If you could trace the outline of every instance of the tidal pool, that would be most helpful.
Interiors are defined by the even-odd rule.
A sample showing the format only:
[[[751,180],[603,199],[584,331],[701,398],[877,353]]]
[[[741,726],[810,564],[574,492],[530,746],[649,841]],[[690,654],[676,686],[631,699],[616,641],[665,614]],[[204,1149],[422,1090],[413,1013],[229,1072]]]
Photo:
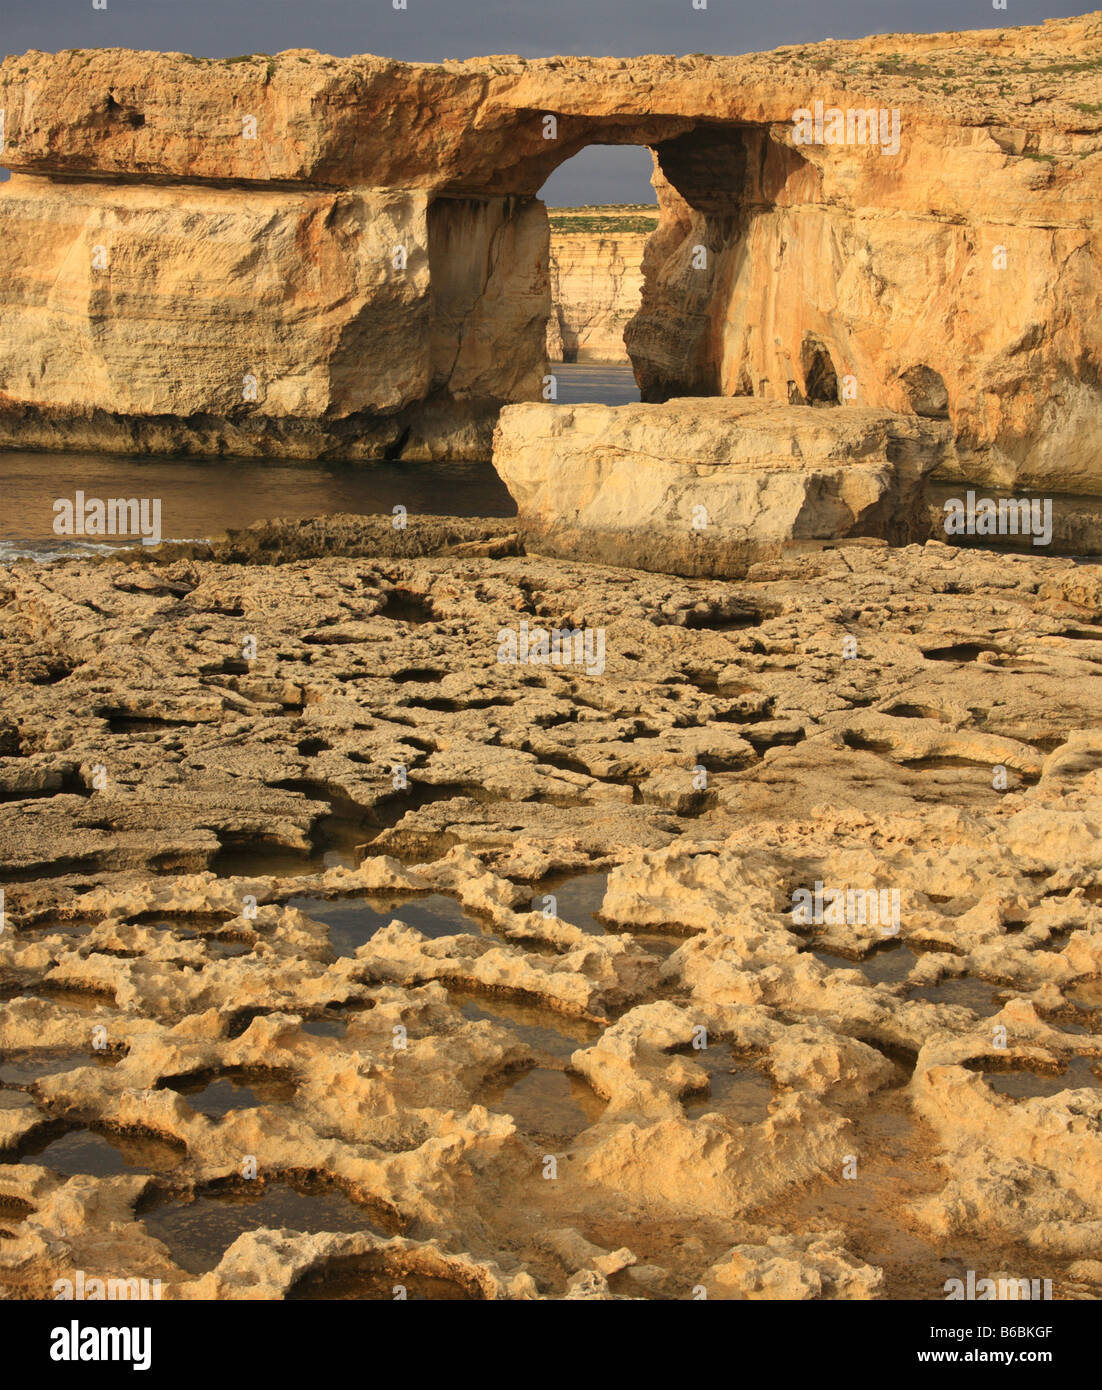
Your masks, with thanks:
[[[430,937],[436,938],[461,934],[482,936],[484,932],[480,923],[466,914],[457,900],[441,894],[430,894],[419,897],[391,898],[329,898],[302,896],[289,899],[287,906],[297,908],[313,919],[324,923],[329,929],[330,944],[337,956],[351,956],[378,931],[397,919]]]
[[[87,1175],[106,1177],[123,1175],[164,1173],[179,1167],[187,1158],[186,1150],[154,1135],[74,1127],[59,1134],[53,1130],[21,1146],[18,1160],[52,1169],[67,1176]]]
[[[230,1068],[215,1074],[207,1072],[184,1077],[167,1078],[160,1083],[160,1088],[173,1090],[185,1097],[193,1110],[213,1118],[219,1118],[233,1111],[256,1108],[262,1105],[282,1105],[294,1100],[296,1087],[293,1079],[281,1073],[254,1068]]]
[[[605,1103],[582,1078],[557,1070],[535,1065],[523,1072],[508,1074],[487,1085],[478,1100],[490,1110],[511,1115],[522,1133],[531,1138],[546,1142],[562,1142],[571,1140],[584,1130],[599,1121],[606,1107]]]
[[[156,1199],[139,1214],[148,1232],[166,1245],[174,1262],[192,1274],[202,1274],[216,1266],[225,1252],[242,1233],[262,1229],[288,1229],[304,1233],[369,1231],[380,1236],[388,1234],[380,1218],[368,1208],[356,1204],[338,1190],[271,1182],[258,1185],[254,1192],[235,1188],[218,1191],[208,1190],[191,1198],[175,1196]]]

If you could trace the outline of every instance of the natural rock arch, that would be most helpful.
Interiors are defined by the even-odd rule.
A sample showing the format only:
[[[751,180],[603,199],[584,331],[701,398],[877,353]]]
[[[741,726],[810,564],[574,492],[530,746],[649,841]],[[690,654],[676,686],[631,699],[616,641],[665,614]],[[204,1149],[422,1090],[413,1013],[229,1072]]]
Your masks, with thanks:
[[[539,399],[546,311],[536,193],[553,168],[589,143],[637,143],[656,151],[660,223],[647,249],[643,303],[626,339],[645,400],[689,393],[787,400],[803,380],[801,347],[812,334],[858,405],[951,413],[958,475],[1102,492],[1102,322],[1090,310],[1102,297],[1098,239],[1102,127],[1083,116],[1098,80],[1084,75],[1073,106],[1045,65],[1057,45],[1064,61],[1094,61],[1098,23],[1089,16],[1036,28],[914,38],[927,60],[954,63],[997,49],[1003,76],[955,105],[888,62],[900,38],[800,47],[738,58],[518,59],[419,64],[294,52],[230,62],[111,50],[22,55],[0,62],[0,108],[7,112],[5,162],[14,176],[0,188],[0,302],[7,330],[0,345],[0,444],[341,457],[484,455],[502,402]],[[814,102],[902,112],[903,141],[892,155],[870,146],[795,145],[793,111]],[[1027,111],[1013,96],[1018,87],[1043,93]],[[544,140],[545,116],[555,117],[555,140]]]

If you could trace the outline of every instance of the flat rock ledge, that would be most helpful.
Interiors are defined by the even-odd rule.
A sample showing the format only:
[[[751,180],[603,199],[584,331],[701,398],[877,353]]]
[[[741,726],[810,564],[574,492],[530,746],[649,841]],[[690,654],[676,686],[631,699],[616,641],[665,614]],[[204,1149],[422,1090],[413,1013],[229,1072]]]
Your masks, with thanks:
[[[929,524],[923,501],[924,482],[942,459],[948,435],[941,423],[880,409],[778,405],[751,398],[680,398],[662,404],[602,405],[517,404],[504,408],[494,435],[493,464],[518,505],[521,527],[528,549],[556,556],[690,576],[742,577],[751,564],[779,556],[783,551],[847,537],[874,537],[900,545],[926,537]]]

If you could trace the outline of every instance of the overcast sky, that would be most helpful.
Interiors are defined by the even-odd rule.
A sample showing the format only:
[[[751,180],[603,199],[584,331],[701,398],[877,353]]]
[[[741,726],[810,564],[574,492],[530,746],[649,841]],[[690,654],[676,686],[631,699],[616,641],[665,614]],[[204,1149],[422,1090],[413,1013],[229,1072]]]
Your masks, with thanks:
[[[110,47],[185,52],[212,58],[306,47],[337,55],[367,53],[423,61],[512,53],[531,58],[558,54],[633,55],[648,53],[694,53],[735,54],[831,38],[846,39],[881,33],[968,29],[1037,23],[1047,18],[1089,13],[1101,0],[1006,0],[1006,10],[994,10],[990,0],[739,0],[707,0],[707,10],[694,10],[692,0],[406,0],[407,10],[395,11],[392,0],[106,0],[107,10],[93,10],[92,0],[0,0],[0,40],[6,53],[86,47]],[[645,150],[591,147],[563,166],[546,185],[542,195],[552,204],[654,201],[649,182],[650,159]]]

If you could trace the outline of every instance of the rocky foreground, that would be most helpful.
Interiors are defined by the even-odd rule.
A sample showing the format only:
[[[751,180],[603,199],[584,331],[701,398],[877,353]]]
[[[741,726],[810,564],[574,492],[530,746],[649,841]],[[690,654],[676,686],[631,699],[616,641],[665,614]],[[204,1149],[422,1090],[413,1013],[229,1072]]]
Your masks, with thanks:
[[[858,541],[757,565],[742,583],[674,579],[526,556],[502,525],[411,520],[408,532],[350,519],[259,529],[192,553],[2,571],[0,782],[6,921],[0,940],[0,1278],[5,1298],[49,1297],[56,1279],[159,1278],[166,1298],[275,1298],[352,1290],[470,1298],[944,1298],[948,1278],[1050,1278],[1057,1298],[1102,1294],[1102,1096],[1097,1081],[1102,964],[1102,566]],[[884,892],[897,922],[810,920],[793,913],[793,896],[816,887]],[[589,666],[503,663],[523,627],[588,631]],[[124,1171],[67,1173],[49,1154],[99,1134],[129,1155]],[[196,1225],[235,1213],[236,1227],[203,1259],[182,1255],[171,1213]],[[244,1078],[260,1103],[205,1114],[196,1088]],[[374,905],[379,928],[351,945],[333,924]],[[450,904],[457,925],[431,933],[409,925]]]

